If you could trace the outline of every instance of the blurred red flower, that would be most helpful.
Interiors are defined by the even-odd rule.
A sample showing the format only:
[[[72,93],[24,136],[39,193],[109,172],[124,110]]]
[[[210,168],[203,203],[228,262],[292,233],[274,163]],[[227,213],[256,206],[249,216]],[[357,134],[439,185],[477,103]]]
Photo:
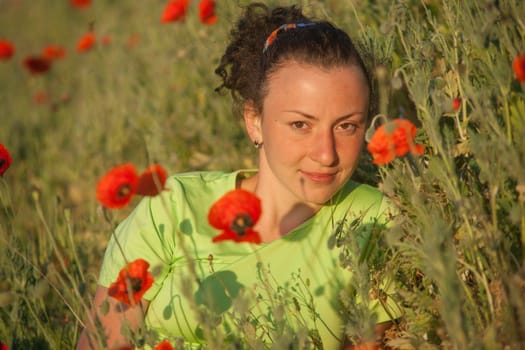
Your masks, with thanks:
[[[96,196],[99,202],[105,207],[114,209],[126,206],[131,200],[136,191],[139,178],[137,173],[133,164],[124,164],[113,168],[100,179],[97,185],[96,192]]]
[[[199,9],[199,17],[201,22],[205,24],[212,24],[216,22],[217,21],[217,17],[215,13],[215,8],[216,4],[214,0],[201,0],[198,5]]]
[[[172,350],[174,349],[170,342],[167,340],[165,340],[159,343],[159,344],[155,346],[154,350]]]
[[[212,205],[208,214],[208,220],[209,224],[223,232],[213,238],[213,242],[218,242],[227,240],[231,240],[235,242],[249,242],[258,244],[261,243],[261,238],[258,232],[254,231],[253,227],[259,219],[261,214],[261,203],[259,198],[251,192],[241,189],[236,189],[228,192]]]
[[[415,155],[422,155],[424,152],[424,146],[413,142],[418,129],[409,121],[405,119],[395,119],[378,127],[369,142],[367,148],[373,157],[373,163],[379,165],[390,163],[396,156],[398,157],[403,156],[409,152]]]
[[[111,42],[111,37],[108,35],[107,35],[102,38],[101,43],[104,45],[109,45]]]
[[[51,61],[48,59],[44,57],[38,56],[28,56],[24,59],[23,63],[26,69],[33,75],[42,74],[48,71],[51,67]]]
[[[190,0],[172,0],[167,3],[165,7],[164,11],[161,17],[161,22],[164,23],[172,22],[182,20],[185,18],[188,8]]]
[[[42,56],[47,59],[50,60],[61,59],[65,57],[65,50],[63,47],[56,45],[48,45],[43,49]]]
[[[89,50],[96,44],[96,40],[95,36],[93,32],[89,32],[83,36],[78,40],[77,45],[77,51],[80,52],[85,52]]]
[[[7,60],[11,58],[14,54],[15,53],[15,49],[13,44],[6,40],[0,39],[0,60]]]
[[[167,178],[167,173],[165,169],[161,166],[157,164],[153,164],[148,168],[140,175],[136,192],[136,194],[146,196],[155,196],[159,194],[164,188],[165,183]]]
[[[1,343],[0,344],[0,350],[8,350],[8,348],[7,344]]]
[[[131,262],[121,270],[116,281],[109,286],[108,295],[128,305],[137,304],[145,293],[153,284],[153,276],[148,271],[149,263],[140,258]],[[132,299],[129,298],[131,294]]]
[[[45,91],[41,90],[43,91],[39,91],[33,95],[33,101],[37,104],[44,104],[48,102],[49,102],[50,99],[48,94]]]
[[[91,0],[70,0],[70,4],[75,7],[80,8],[85,8],[90,6],[91,2]]]
[[[525,54],[521,54],[523,55],[518,56],[514,59],[512,67],[517,78],[520,82],[525,82]]]
[[[12,158],[10,152],[5,148],[3,144],[0,144],[0,176],[4,176],[3,175],[7,170],[10,166],[12,162]]]
[[[134,33],[129,36],[127,40],[127,45],[125,45],[129,48],[133,48],[133,47],[137,46],[140,41],[140,37],[138,34]]]
[[[460,110],[459,109],[461,106],[461,98],[457,97],[453,99],[452,106],[454,111]]]

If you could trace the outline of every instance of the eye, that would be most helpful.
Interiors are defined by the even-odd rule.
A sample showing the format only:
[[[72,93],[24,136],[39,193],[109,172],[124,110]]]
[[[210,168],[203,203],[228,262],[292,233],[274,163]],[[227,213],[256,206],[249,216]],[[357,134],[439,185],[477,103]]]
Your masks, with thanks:
[[[355,132],[358,127],[356,124],[348,122],[343,122],[337,126],[337,130],[338,129],[345,132]]]
[[[305,129],[309,126],[308,125],[306,122],[302,121],[295,121],[290,123],[290,126],[295,129]]]

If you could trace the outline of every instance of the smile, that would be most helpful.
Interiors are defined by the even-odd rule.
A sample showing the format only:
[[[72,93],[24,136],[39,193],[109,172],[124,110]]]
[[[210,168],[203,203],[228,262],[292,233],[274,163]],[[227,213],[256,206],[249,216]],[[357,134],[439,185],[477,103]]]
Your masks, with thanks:
[[[306,178],[315,183],[323,184],[326,183],[330,183],[335,179],[336,173],[321,173],[309,172],[301,171],[301,172]]]

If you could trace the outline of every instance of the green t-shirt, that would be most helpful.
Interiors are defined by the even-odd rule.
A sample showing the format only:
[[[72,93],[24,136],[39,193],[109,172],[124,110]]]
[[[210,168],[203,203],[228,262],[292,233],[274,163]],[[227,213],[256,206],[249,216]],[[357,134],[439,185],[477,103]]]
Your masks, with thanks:
[[[296,328],[317,329],[325,349],[336,349],[344,332],[338,295],[351,277],[351,272],[339,266],[339,248],[328,249],[328,239],[332,234],[337,221],[345,217],[350,221],[361,217],[361,225],[376,225],[384,220],[387,206],[380,191],[372,187],[349,181],[319,212],[283,237],[274,241],[257,245],[229,242],[212,243],[212,238],[221,232],[208,225],[207,216],[210,206],[225,193],[235,188],[237,177],[242,175],[241,171],[229,173],[212,171],[180,174],[169,178],[162,195],[143,199],[127,219],[119,225],[107,248],[102,266],[99,284],[108,287],[117,277],[125,262],[141,258],[149,262],[156,281],[143,297],[151,302],[146,315],[146,326],[167,338],[182,337],[189,343],[201,343],[198,317],[194,311],[194,305],[204,305],[225,318],[245,305],[253,317],[259,319],[261,323],[251,322],[256,335],[265,332],[263,325],[269,317],[275,325],[283,319]],[[370,304],[377,313],[377,322],[384,322],[400,315],[396,307],[388,301],[390,311],[386,312],[377,302]],[[190,277],[188,260],[185,256],[193,257],[196,276]],[[284,309],[277,307],[278,302],[289,301]],[[240,300],[250,300],[243,304]],[[122,251],[127,255],[125,260]]]

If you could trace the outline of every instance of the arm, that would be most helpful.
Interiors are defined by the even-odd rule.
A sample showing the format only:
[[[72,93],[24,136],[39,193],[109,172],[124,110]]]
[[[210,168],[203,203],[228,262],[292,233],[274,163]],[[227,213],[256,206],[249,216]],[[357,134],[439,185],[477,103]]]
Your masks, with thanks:
[[[130,307],[107,295],[107,287],[98,286],[95,295],[92,309],[86,323],[86,327],[81,334],[77,345],[76,350],[99,350],[101,341],[107,342],[109,349],[114,349],[126,345],[130,345],[121,333],[121,327],[125,322],[129,323],[132,330],[136,330],[143,325],[144,318],[144,314],[148,306],[148,302],[143,300],[139,304]],[[100,305],[106,301],[109,303],[109,310],[104,316],[100,311]],[[97,330],[95,321],[97,318],[105,334],[101,334]]]

